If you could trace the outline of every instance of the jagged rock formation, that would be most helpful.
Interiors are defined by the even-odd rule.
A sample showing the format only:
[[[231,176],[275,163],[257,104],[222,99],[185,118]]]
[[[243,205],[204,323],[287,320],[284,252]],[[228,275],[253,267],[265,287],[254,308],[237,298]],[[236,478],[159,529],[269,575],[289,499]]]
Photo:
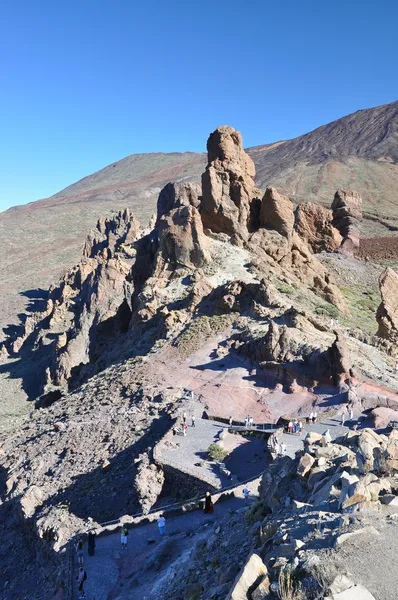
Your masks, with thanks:
[[[137,472],[134,483],[134,487],[142,510],[144,514],[147,514],[156,502],[161,493],[165,478],[162,470],[149,460],[148,453],[144,453],[137,458],[138,465]]]
[[[127,207],[124,211],[120,211],[114,218],[100,218],[97,223],[96,228],[88,235],[83,250],[83,258],[94,258],[105,250],[105,257],[111,258],[123,245],[131,245],[137,238],[139,234],[140,226],[138,221],[135,216],[130,214],[130,211]]]
[[[355,249],[359,247],[360,241],[360,227],[362,219],[362,201],[361,197],[357,192],[353,191],[338,190],[335,195],[332,205],[333,217],[333,225],[340,233],[343,239],[341,247],[342,251],[351,254]]]
[[[201,197],[201,187],[199,184],[192,182],[175,182],[171,183],[168,183],[160,192],[157,203],[157,221],[172,210],[184,206],[192,206],[197,209],[200,209]]]
[[[241,133],[228,126],[220,126],[210,136],[207,143],[208,157],[208,164],[202,176],[202,192],[201,213],[204,227],[218,233],[223,233],[243,239],[247,239],[249,231],[252,227],[254,202],[257,196],[254,181],[255,167],[253,162],[243,149]]]
[[[294,209],[293,204],[288,197],[282,195],[274,188],[267,188],[261,202],[260,215],[260,225],[276,231],[282,235],[287,237],[292,233],[294,222]]]
[[[379,281],[379,285],[381,297],[381,303],[377,311],[376,319],[379,325],[377,335],[382,338],[392,341],[398,341],[398,274],[390,268],[387,268],[381,276]]]
[[[307,203],[299,204],[295,212],[295,229],[301,238],[307,241],[314,253],[325,251],[330,252],[337,250],[340,246],[343,240],[342,236],[339,232],[332,224],[332,214],[325,207],[309,202]]]

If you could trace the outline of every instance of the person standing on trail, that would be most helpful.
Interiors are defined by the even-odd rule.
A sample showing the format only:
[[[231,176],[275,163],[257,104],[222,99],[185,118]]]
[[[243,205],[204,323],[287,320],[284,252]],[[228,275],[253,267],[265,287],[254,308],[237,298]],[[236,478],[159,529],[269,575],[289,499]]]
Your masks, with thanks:
[[[79,567],[83,567],[84,561],[83,539],[79,538],[76,548],[77,559]]]
[[[157,523],[160,535],[163,536],[165,532],[165,525],[166,521],[163,515],[161,514],[157,520]]]
[[[195,427],[195,416],[196,415],[192,414],[191,419],[191,426],[194,427]]]
[[[183,417],[183,423],[186,424],[187,419],[187,415],[185,411],[184,410]]]
[[[214,509],[210,492],[208,491],[207,490],[205,498],[204,513],[212,513]]]
[[[354,419],[354,412],[352,406],[349,411],[349,417],[351,421]]]
[[[345,422],[345,411],[343,411],[341,415],[341,425],[344,426]]]
[[[88,553],[91,557],[92,556],[95,554],[95,548],[96,544],[95,539],[95,532],[91,531],[89,531],[88,536]]]
[[[312,410],[309,416],[309,421],[310,423],[313,422],[314,413]]]
[[[245,428],[249,427],[248,426],[248,419],[249,418],[245,417],[244,422]]]
[[[249,490],[247,486],[245,486],[243,490],[243,494],[245,499],[246,504],[249,500],[249,494],[250,494]]]
[[[127,550],[127,545],[129,532],[125,524],[122,526],[121,535],[121,548]]]
[[[185,421],[183,424],[183,435],[186,436],[187,429],[187,425]]]
[[[229,426],[232,427],[233,420],[231,415],[229,418]]]
[[[78,586],[79,595],[79,599],[81,599],[85,597],[84,587],[84,583],[87,579],[87,574],[85,570],[84,571],[83,566],[80,566],[79,571],[77,576]]]
[[[312,420],[313,424],[316,423],[317,417],[317,413],[318,412],[314,411]]]

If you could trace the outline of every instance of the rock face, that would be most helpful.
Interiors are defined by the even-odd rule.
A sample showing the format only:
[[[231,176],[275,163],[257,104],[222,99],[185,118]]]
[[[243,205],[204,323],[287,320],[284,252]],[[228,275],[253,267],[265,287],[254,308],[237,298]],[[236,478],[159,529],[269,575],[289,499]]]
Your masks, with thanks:
[[[147,514],[156,502],[162,490],[164,482],[164,476],[163,471],[150,461],[147,453],[145,453],[139,457],[139,464],[136,477],[134,483],[134,487],[143,512]]]
[[[218,233],[223,233],[243,239],[247,239],[249,230],[252,230],[253,213],[257,191],[254,184],[255,168],[253,161],[243,149],[241,133],[229,126],[221,126],[212,133],[207,141],[208,164],[202,176],[202,192],[201,213],[204,227]]]
[[[157,221],[172,210],[184,206],[192,206],[197,209],[200,209],[201,197],[201,188],[199,184],[191,182],[175,182],[173,183],[168,183],[161,191],[158,198],[157,207]]]
[[[260,225],[276,231],[282,235],[286,236],[290,235],[293,229],[294,221],[294,209],[293,204],[289,199],[278,192],[275,188],[269,187],[266,190],[261,202],[260,217]]]
[[[100,218],[97,223],[96,228],[88,236],[85,242],[83,250],[83,257],[88,258],[93,258],[105,250],[105,256],[109,257],[117,251],[123,245],[128,245],[134,242],[137,238],[140,228],[139,223],[135,216],[131,214],[127,207],[124,211],[120,211],[114,218],[110,219]]]
[[[338,190],[335,195],[332,205],[333,217],[333,226],[337,228],[343,239],[341,250],[351,255],[355,249],[359,247],[360,241],[360,227],[362,219],[362,201],[361,197],[357,192],[353,191]]]
[[[265,581],[263,585],[268,592],[269,587],[268,578],[268,571],[261,558],[257,554],[253,553],[248,560],[246,564],[238,575],[230,592],[227,596],[226,600],[247,600],[249,590],[258,587],[258,583]]]
[[[192,205],[186,205],[174,209],[161,217],[158,223],[158,234],[160,251],[166,261],[170,261],[173,265],[191,268],[202,267],[209,259],[207,239],[203,232],[202,222],[198,210]]]
[[[323,251],[332,252],[339,248],[343,240],[342,236],[339,232],[332,224],[332,215],[330,211],[323,207],[314,203],[308,202],[299,205],[295,212],[295,229],[301,238],[305,240],[316,254]]]
[[[379,326],[377,334],[380,337],[389,340],[394,341],[398,340],[398,274],[389,267],[387,270],[383,272],[380,278],[379,283],[380,292],[382,301],[378,308],[376,317]]]

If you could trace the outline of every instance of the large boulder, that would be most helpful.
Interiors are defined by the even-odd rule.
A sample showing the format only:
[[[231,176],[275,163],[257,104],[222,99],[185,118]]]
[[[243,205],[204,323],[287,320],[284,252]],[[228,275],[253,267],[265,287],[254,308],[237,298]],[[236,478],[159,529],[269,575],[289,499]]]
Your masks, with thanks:
[[[312,249],[314,253],[325,251],[329,252],[337,250],[340,246],[343,240],[342,236],[339,232],[332,224],[332,215],[330,211],[323,207],[314,203],[308,202],[299,205],[295,212],[295,229],[301,238],[306,241]]]
[[[294,222],[294,209],[293,204],[288,197],[282,195],[273,187],[266,188],[266,190],[261,202],[260,215],[260,225],[276,231],[282,235],[287,236],[292,233]]]
[[[208,245],[208,240],[203,232],[202,222],[198,210],[192,205],[184,205],[171,211],[160,218],[157,229],[159,241],[159,248],[164,260],[168,261],[175,266],[179,266],[191,268],[201,267],[210,260],[207,249]]]
[[[381,303],[378,308],[376,317],[379,327],[377,333],[378,336],[385,339],[393,341],[398,341],[398,275],[393,269],[389,268],[382,273],[379,282],[379,286],[381,297]]]
[[[253,553],[249,558],[241,571],[238,575],[229,593],[226,598],[226,600],[247,600],[249,590],[258,587],[258,583],[260,582],[264,588],[268,590],[269,586],[264,582],[268,582],[268,573],[267,568],[258,554]]]
[[[198,183],[190,182],[175,182],[171,183],[168,183],[160,192],[157,203],[157,224],[161,217],[172,210],[184,206],[192,206],[198,209],[200,208],[201,196],[201,188]]]
[[[220,126],[210,136],[207,143],[208,157],[208,164],[202,176],[202,191],[201,214],[204,227],[218,233],[224,233],[242,239],[247,239],[249,230],[251,230],[256,217],[253,213],[256,203],[258,206],[258,192],[254,185],[255,166],[252,160],[243,149],[241,133],[229,126]]]
[[[341,246],[341,250],[351,255],[357,247],[358,249],[360,242],[360,227],[362,219],[362,199],[358,192],[352,191],[338,190],[335,194],[332,204],[333,218],[333,226],[338,229],[343,239]]]

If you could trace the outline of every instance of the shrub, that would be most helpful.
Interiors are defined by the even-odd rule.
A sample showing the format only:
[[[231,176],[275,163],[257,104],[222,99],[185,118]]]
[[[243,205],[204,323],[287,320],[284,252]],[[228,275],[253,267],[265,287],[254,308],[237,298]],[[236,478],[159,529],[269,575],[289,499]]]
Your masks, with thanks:
[[[282,283],[277,286],[277,290],[281,293],[287,294],[290,295],[294,293],[295,289],[294,287],[283,283]]]
[[[210,457],[214,460],[220,461],[224,460],[228,453],[225,449],[223,449],[220,445],[216,443],[212,443],[209,447],[208,449],[208,453]]]
[[[250,508],[246,511],[245,516],[245,520],[248,525],[251,525],[255,523],[263,520],[270,512],[268,506],[263,501],[259,501],[254,504],[250,506]]]
[[[319,315],[324,315],[329,316],[333,318],[338,318],[339,316],[339,312],[335,305],[333,305],[329,303],[328,304],[322,305],[317,305],[315,309],[315,313]]]

